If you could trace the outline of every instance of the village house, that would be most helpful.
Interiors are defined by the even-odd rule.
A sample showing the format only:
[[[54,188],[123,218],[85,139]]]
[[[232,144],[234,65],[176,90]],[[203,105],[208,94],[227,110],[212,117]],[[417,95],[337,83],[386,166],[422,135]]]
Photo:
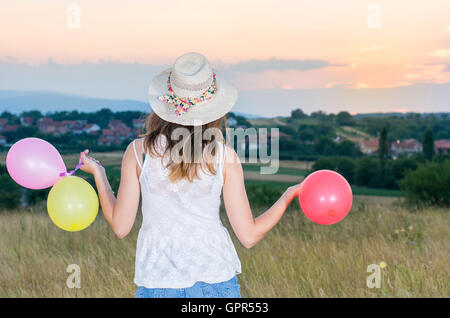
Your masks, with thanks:
[[[436,140],[434,144],[435,146],[435,153],[438,154],[450,154],[450,140],[446,140],[442,139],[444,140]]]
[[[99,145],[119,145],[126,139],[132,137],[132,129],[120,120],[114,120],[109,123],[109,129],[102,129],[101,137],[97,140]]]
[[[55,121],[51,118],[47,117],[43,117],[38,119],[36,125],[39,130],[44,133],[49,134],[53,134],[58,135],[67,133],[72,134],[79,134],[83,132],[87,122],[86,120],[71,120]],[[101,128],[94,124],[98,127],[97,132]],[[93,130],[97,129],[94,126]]]
[[[41,132],[49,134],[50,133],[54,133],[56,130],[56,122],[51,118],[46,117],[43,117],[39,118],[36,125],[37,127]]]
[[[398,140],[397,141],[392,143],[391,146],[391,151],[394,156],[398,156],[402,154],[407,154],[405,155],[409,156],[413,154],[422,152],[422,145],[418,140],[414,139],[410,138],[412,139],[406,139],[402,141]]]
[[[74,120],[65,120],[58,122],[56,120],[55,124],[56,122],[57,131],[59,134],[72,133],[73,128],[77,125],[77,122]]]
[[[94,134],[94,135],[99,133],[101,129],[97,124],[93,123],[89,123],[85,125],[83,129],[83,132],[86,132],[88,134]]]
[[[1,135],[0,136],[0,145],[3,146],[6,144],[6,140],[7,141],[5,136]]]
[[[338,144],[342,142],[344,139],[342,136],[339,135],[334,138],[333,139],[334,142]]]
[[[8,119],[4,118],[0,118],[0,130],[2,130],[3,126],[7,125],[8,121]]]
[[[137,119],[133,119],[132,122],[133,127],[137,129],[143,128],[145,125],[145,119],[139,118],[135,118]]]
[[[373,154],[377,152],[379,147],[379,137],[375,137],[377,138],[368,139],[364,139],[360,144],[360,149],[363,154]]]
[[[120,144],[121,141],[120,140],[115,134],[113,129],[102,129],[102,133],[97,142],[100,145],[105,145],[109,146],[113,144],[117,145]]]
[[[3,132],[16,131],[19,127],[19,125],[6,125],[2,126],[2,127],[0,131]]]
[[[71,133],[74,134],[80,134],[84,132],[84,128],[87,124],[87,120],[75,120],[76,124],[71,128]],[[100,131],[100,126],[99,129]]]
[[[127,138],[131,137],[132,131],[132,129],[125,124],[125,123],[120,120],[114,120],[109,123],[109,128],[113,130],[116,136],[119,136],[122,140]]]
[[[26,117],[20,117],[20,121],[21,125],[26,126],[32,126],[34,121],[34,118],[25,116]]]

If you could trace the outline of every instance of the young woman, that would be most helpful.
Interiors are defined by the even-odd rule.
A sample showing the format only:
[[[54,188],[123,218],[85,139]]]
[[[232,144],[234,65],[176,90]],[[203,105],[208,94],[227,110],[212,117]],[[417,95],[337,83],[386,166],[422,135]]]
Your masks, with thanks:
[[[154,78],[149,86],[149,99],[153,112],[147,119],[145,136],[134,141],[126,148],[122,163],[120,185],[116,199],[103,169],[96,159],[88,156],[88,149],[81,153],[82,170],[94,175],[103,213],[115,234],[123,239],[130,231],[134,223],[141,194],[143,219],[141,228],[138,235],[134,281],[138,288],[135,297],[240,297],[240,288],[236,275],[241,273],[241,264],[228,232],[222,224],[219,216],[220,198],[222,191],[227,215],[234,232],[244,247],[250,248],[263,238],[266,233],[276,225],[292,200],[298,193],[300,185],[289,187],[274,205],[254,220],[245,190],[243,172],[238,156],[233,149],[225,145],[221,131],[226,114],[233,106],[237,97],[236,89],[217,76],[203,55],[196,53],[188,53],[178,58],[173,67]]]

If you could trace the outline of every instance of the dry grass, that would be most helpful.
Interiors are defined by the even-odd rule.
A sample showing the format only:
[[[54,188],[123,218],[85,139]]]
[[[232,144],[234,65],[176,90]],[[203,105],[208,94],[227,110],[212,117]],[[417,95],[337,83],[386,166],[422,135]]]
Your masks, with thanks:
[[[243,273],[239,277],[243,297],[449,297],[449,247],[450,211],[436,209],[417,212],[410,212],[387,202],[363,204],[364,200],[355,200],[354,209],[344,221],[331,227],[312,224],[296,211],[288,211],[280,224],[252,249],[246,250],[235,240],[242,264]],[[59,230],[43,212],[46,207],[37,207],[30,211],[0,212],[0,297],[134,297],[136,287],[133,283],[135,246],[138,224],[126,239],[120,240],[113,235],[103,218],[99,217],[91,227],[79,233],[70,233]],[[366,288],[367,265],[386,261],[387,267],[382,270],[382,282],[380,290]],[[81,289],[66,288],[66,266],[73,263],[81,267]]]

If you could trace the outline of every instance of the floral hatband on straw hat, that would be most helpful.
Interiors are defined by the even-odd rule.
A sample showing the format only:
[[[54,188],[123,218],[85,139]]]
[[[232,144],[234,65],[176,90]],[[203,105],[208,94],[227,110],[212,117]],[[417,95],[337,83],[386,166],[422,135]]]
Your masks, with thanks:
[[[194,126],[206,124],[220,118],[230,111],[236,102],[237,96],[237,90],[221,78],[216,71],[212,69],[207,59],[202,55],[198,53],[188,53],[178,57],[172,68],[166,70],[153,78],[149,86],[148,99],[153,111],[160,117],[167,121],[183,125],[194,125]]]

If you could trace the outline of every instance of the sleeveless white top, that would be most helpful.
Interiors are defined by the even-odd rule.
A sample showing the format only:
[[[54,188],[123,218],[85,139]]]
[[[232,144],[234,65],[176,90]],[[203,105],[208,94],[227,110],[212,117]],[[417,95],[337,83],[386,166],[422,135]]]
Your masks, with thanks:
[[[169,181],[169,170],[164,166],[160,157],[154,157],[147,151],[142,167],[136,151],[134,140],[133,145],[137,161],[142,170],[139,179],[141,185],[143,221],[137,241],[134,284],[149,288],[184,288],[192,286],[197,282],[216,283],[227,281],[237,274],[241,273],[241,264],[227,229],[223,226],[219,216],[220,199],[223,183],[223,172],[225,149],[223,143],[218,143],[216,169],[216,175],[208,175],[199,169],[200,179],[195,179],[192,183],[184,179],[175,183]],[[165,148],[165,138],[161,135],[158,141],[157,151],[161,153]]]

